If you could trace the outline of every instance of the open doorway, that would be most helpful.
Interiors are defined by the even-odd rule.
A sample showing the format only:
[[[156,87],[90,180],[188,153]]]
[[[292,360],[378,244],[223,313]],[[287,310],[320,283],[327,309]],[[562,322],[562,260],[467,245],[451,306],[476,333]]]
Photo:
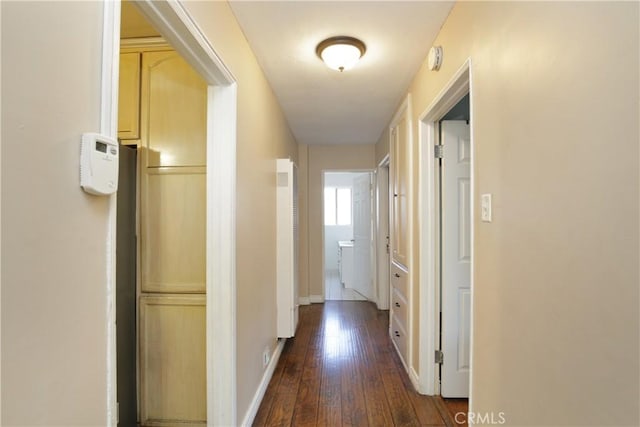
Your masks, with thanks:
[[[116,287],[119,420],[124,425],[159,423],[207,423],[206,346],[206,187],[207,83],[161,35],[132,2],[124,1],[121,12],[118,136],[123,152],[134,149],[137,153],[137,167],[121,169],[120,179],[137,193],[132,201],[119,194],[118,207],[134,213],[133,217],[118,216],[118,232],[125,225],[136,223],[133,256],[122,256],[132,250],[121,240],[117,241],[116,271],[134,271],[135,275],[125,279],[119,275]]]
[[[372,209],[373,205],[372,190],[372,172],[323,172],[323,223],[325,300],[368,300],[375,301],[375,294],[373,278],[373,258]]]
[[[472,316],[474,211],[473,206],[474,179],[473,175],[474,149],[471,127],[472,123],[471,105],[472,95],[470,84],[471,77],[470,61],[466,61],[449,84],[420,118],[421,141],[420,180],[422,188],[420,192],[421,226],[419,231],[420,261],[424,270],[420,282],[420,323],[426,326],[420,332],[420,389],[426,394],[440,395],[446,398],[464,399],[453,401],[455,405],[468,405],[467,398],[471,398],[470,390],[473,330]]]
[[[182,4],[163,1],[141,0],[124,4],[124,14],[132,5],[165,40],[157,41],[136,33],[137,41],[127,46],[127,50],[137,52],[121,61],[120,37],[127,32],[125,16],[121,18],[121,2],[105,2],[103,50],[103,120],[100,131],[115,138],[116,130],[127,132],[138,152],[135,210],[139,242],[162,252],[137,249],[135,257],[137,305],[133,317],[138,333],[135,360],[140,367],[135,389],[115,373],[126,365],[119,359],[131,357],[121,345],[120,329],[130,327],[130,320],[124,322],[121,314],[110,311],[115,301],[122,296],[116,279],[110,279],[108,378],[109,399],[108,424],[115,426],[118,412],[125,412],[118,399],[127,399],[126,419],[120,418],[121,425],[136,425],[136,419],[131,423],[131,407],[135,406],[139,424],[170,425],[178,421],[227,425],[236,425],[235,400],[235,313],[225,308],[235,306],[235,236],[233,224],[235,212],[236,85],[234,79],[209,44],[203,43],[204,37]],[[186,70],[190,81],[198,80],[200,112],[177,121],[184,123],[199,122],[197,144],[191,150],[170,152],[163,145],[167,140],[155,139],[158,144],[151,143],[153,131],[172,132],[171,120],[160,120],[154,130],[148,123],[153,114],[149,107],[162,108],[180,116],[180,111],[166,107],[168,100],[158,101],[165,95],[177,69],[179,74]],[[180,280],[173,268],[161,260],[167,257],[181,259],[181,250],[162,243],[171,235],[179,240],[183,231],[167,229],[167,220],[188,223],[199,241],[199,257],[188,257],[201,263],[187,274],[198,273],[201,279]],[[127,93],[121,88],[121,101],[148,102],[147,108],[137,105],[139,115],[128,122],[117,118],[118,102],[116,86],[133,82],[139,85]],[[123,251],[117,246],[115,232],[123,222],[112,208],[110,215],[110,233],[112,268],[116,268],[116,254]],[[190,218],[183,202],[167,200],[167,194],[177,197],[197,195],[196,219]],[[144,72],[145,64],[155,64],[164,74],[165,84],[152,84]],[[173,386],[166,381],[167,375],[145,371],[144,364],[153,370],[158,363],[170,359]],[[195,364],[201,367],[196,383],[185,381],[184,373],[191,371]],[[176,317],[199,326],[193,328],[176,328],[180,321]],[[180,392],[181,388],[187,392],[179,399],[166,399],[169,393]],[[184,295],[167,289],[159,289],[164,285],[182,288]],[[180,340],[190,345],[189,354],[181,349]],[[128,66],[138,67],[138,76],[129,74]],[[198,390],[197,400],[186,395],[194,389]],[[138,405],[131,405],[131,394],[137,394]],[[159,295],[147,295],[143,305],[140,298],[145,291]],[[167,349],[161,357],[153,345]],[[189,164],[170,164],[186,157]],[[139,136],[129,125],[138,125]],[[118,129],[118,123],[127,125],[127,129]],[[151,103],[154,88],[159,90]],[[172,299],[167,303],[162,299],[165,295]],[[143,52],[150,52],[146,63]],[[213,351],[213,344],[222,346]],[[119,139],[127,139],[119,132]],[[167,215],[157,213],[163,209]],[[139,262],[146,258],[146,265]],[[148,345],[140,344],[145,339]]]

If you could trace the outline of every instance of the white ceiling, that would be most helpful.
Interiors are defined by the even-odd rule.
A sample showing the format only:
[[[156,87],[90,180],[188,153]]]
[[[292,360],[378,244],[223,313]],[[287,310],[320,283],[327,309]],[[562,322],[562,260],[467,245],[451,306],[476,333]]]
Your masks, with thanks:
[[[231,0],[230,4],[282,107],[292,131],[298,142],[308,144],[375,144],[392,117],[417,70],[425,57],[454,2],[416,1],[248,1]],[[318,43],[326,38],[338,35],[346,35],[360,38],[367,45],[367,51],[355,68],[341,73],[327,68],[316,55],[315,50]]]

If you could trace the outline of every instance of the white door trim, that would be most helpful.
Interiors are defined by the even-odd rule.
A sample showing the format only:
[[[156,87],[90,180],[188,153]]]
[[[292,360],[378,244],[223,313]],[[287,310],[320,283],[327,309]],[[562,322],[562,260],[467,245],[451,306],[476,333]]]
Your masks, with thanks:
[[[105,1],[103,9],[103,21],[101,87],[101,106],[100,133],[117,139],[119,59],[120,15],[121,5],[119,1]],[[106,312],[107,333],[106,358],[106,383],[107,387],[106,422],[107,426],[116,426],[118,421],[117,398],[116,309],[116,239],[117,193],[110,196],[107,230],[106,253],[106,299],[107,303]]]
[[[321,195],[321,209],[322,251],[322,295],[310,295],[309,298],[311,304],[318,303],[324,303],[326,299],[326,275],[325,238],[324,207],[324,199],[325,177],[325,173],[366,173],[375,174],[376,170],[374,169],[354,169],[321,169]],[[376,268],[375,264],[377,259],[372,256],[371,259],[371,272],[372,278],[375,274]],[[372,233],[372,243],[375,247],[374,233]],[[372,209],[371,216],[375,215],[374,209],[372,204]],[[374,288],[374,299],[377,297],[377,292]],[[377,304],[376,300],[370,300],[373,302]]]
[[[390,231],[389,210],[390,206],[389,197],[390,154],[386,154],[378,164],[376,172],[376,190],[375,195],[376,201],[375,216],[376,214],[375,240],[376,256],[375,254],[376,264],[375,272],[376,278],[376,284],[377,306],[379,310],[388,310],[390,297],[390,279],[389,275],[390,263]],[[381,260],[386,260],[386,272],[381,270]],[[386,217],[387,230],[382,227],[382,223]],[[386,192],[380,191],[386,188]],[[381,182],[386,179],[386,183]],[[386,274],[386,281],[384,277]]]
[[[207,144],[207,224],[206,246],[207,350],[207,423],[209,425],[237,425],[236,390],[236,256],[235,214],[236,210],[236,119],[237,87],[235,79],[179,0],[142,0],[135,3],[142,13],[177,51],[208,83]],[[116,137],[117,117],[120,17],[120,1],[105,1],[103,34],[102,95],[102,131],[111,136]],[[117,425],[115,327],[115,197],[112,197],[107,236],[107,291],[108,295],[107,318],[108,337],[107,354],[107,426]]]
[[[473,361],[473,339],[474,245],[474,203],[475,175],[474,171],[475,147],[473,135],[473,104],[471,59],[469,57],[419,118],[419,180],[418,211],[421,219],[418,223],[418,233],[421,271],[419,283],[420,307],[419,319],[420,329],[419,344],[419,392],[429,395],[439,395],[439,372],[435,360],[435,350],[439,349],[438,343],[440,326],[439,320],[440,298],[437,277],[436,259],[438,255],[437,243],[438,239],[437,224],[435,215],[437,191],[435,171],[434,146],[438,141],[436,133],[437,122],[468,93],[470,94],[471,128],[471,202],[471,310],[471,373]],[[474,378],[471,374],[470,381]]]

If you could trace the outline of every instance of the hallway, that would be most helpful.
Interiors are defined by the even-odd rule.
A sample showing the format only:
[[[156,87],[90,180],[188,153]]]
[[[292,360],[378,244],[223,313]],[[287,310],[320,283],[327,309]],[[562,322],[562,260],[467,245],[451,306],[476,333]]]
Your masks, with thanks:
[[[441,399],[420,395],[415,392],[388,337],[388,311],[378,311],[373,303],[357,301],[329,301],[321,304],[300,307],[300,321],[295,339],[288,340],[254,421],[255,426],[309,425],[326,426],[353,425],[377,425],[381,426],[418,425],[444,426],[455,425],[451,414]]]

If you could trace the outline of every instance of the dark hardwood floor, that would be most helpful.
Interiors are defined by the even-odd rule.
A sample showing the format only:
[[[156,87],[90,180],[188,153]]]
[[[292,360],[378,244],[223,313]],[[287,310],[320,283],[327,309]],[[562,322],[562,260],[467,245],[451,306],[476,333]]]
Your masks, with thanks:
[[[254,421],[254,426],[339,426],[343,425],[400,426],[456,426],[447,404],[439,397],[422,396],[415,392],[388,337],[388,311],[378,311],[373,303],[356,301],[328,301],[321,304],[300,307],[300,319],[295,338],[287,340],[281,357]]]

